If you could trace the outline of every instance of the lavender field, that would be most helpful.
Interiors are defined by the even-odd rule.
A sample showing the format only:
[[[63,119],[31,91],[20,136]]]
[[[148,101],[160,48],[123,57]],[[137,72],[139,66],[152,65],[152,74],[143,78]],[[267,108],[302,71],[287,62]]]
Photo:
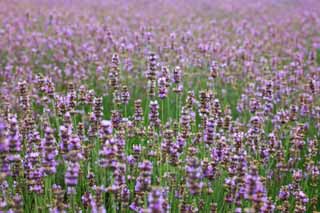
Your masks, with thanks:
[[[130,212],[145,213],[223,213],[320,212],[320,0],[312,0],[105,0],[1,0],[0,5],[0,212],[61,213],[67,212],[100,213]]]

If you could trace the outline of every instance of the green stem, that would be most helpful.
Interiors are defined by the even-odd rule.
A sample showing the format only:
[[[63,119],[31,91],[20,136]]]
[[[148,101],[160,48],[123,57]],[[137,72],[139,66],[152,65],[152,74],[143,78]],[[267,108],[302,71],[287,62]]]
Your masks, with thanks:
[[[125,103],[124,109],[125,113],[125,117],[127,118],[127,105]]]
[[[163,124],[164,122],[164,101],[166,100],[162,99],[161,102],[161,120]]]

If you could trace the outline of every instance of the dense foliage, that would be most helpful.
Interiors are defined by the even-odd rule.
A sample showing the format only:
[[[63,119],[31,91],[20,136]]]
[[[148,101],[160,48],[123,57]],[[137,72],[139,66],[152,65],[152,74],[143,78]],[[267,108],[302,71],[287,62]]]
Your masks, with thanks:
[[[261,0],[218,1],[203,0],[195,1],[163,0],[147,1],[139,0],[99,1],[28,0],[14,1],[5,0],[0,2],[0,212],[148,212],[152,213],[173,212],[320,212],[320,2],[315,0],[277,1]]]

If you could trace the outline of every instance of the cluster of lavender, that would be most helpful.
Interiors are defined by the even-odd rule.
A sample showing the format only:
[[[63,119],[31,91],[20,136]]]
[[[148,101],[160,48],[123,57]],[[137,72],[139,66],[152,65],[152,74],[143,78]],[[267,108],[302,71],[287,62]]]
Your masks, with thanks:
[[[24,0],[15,4],[8,1],[0,2],[0,212],[136,212],[140,213],[195,212],[315,212],[320,211],[320,42],[319,35],[320,23],[319,2],[315,0],[293,2],[289,5],[264,0],[257,4],[254,0],[231,2],[205,0],[192,2],[190,7],[179,1],[153,2],[140,8],[136,1],[82,2],[76,5],[55,0],[37,6],[33,1]],[[227,16],[220,16],[219,10]],[[212,14],[214,8],[218,15]]]

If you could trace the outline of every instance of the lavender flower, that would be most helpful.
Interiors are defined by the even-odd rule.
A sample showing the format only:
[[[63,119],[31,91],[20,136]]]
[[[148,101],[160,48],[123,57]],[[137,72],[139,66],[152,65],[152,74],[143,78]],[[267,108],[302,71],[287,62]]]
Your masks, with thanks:
[[[75,188],[78,182],[78,178],[80,170],[80,166],[78,162],[68,162],[67,165],[67,170],[65,174],[65,183],[67,186],[67,193],[70,194],[74,194],[76,193]]]
[[[155,188],[149,193],[148,200],[148,207],[147,212],[154,213],[164,213],[169,212],[169,207],[168,202],[166,199],[166,191],[162,189],[159,189]]]

